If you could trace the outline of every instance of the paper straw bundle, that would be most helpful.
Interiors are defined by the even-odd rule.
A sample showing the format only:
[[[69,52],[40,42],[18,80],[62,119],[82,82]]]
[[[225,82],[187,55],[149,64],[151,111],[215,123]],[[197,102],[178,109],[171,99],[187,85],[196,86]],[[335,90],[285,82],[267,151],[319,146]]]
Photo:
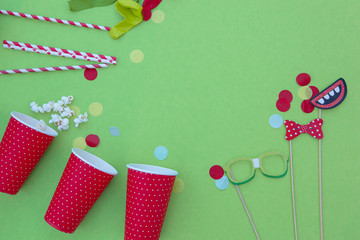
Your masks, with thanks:
[[[3,47],[9,49],[31,52],[44,54],[48,55],[65,57],[75,59],[97,62],[103,64],[82,65],[66,66],[54,67],[32,68],[22,69],[4,70],[0,70],[0,75],[6,74],[37,72],[55,71],[74,70],[92,68],[105,68],[109,66],[107,64],[117,64],[117,58],[112,56],[108,56],[99,54],[90,53],[58,48],[50,47],[39,45],[3,40]]]

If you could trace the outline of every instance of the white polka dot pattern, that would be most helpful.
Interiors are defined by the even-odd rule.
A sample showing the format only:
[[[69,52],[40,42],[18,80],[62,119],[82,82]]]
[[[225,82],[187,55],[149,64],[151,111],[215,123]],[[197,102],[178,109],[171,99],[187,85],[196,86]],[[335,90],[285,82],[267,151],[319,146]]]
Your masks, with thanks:
[[[54,137],[45,134],[31,128],[11,117],[1,142],[0,145],[0,192],[7,193],[13,195],[17,194],[20,189],[52,141]]]
[[[143,239],[155,240],[159,239],[171,194],[176,176],[167,176],[147,173],[131,169],[128,169],[127,191],[126,204],[125,235],[124,239],[127,240],[145,240]]]
[[[73,233],[101,194],[112,179],[113,175],[105,173],[91,166],[80,159],[72,153],[66,166],[50,204],[44,218],[47,223],[59,230],[66,233]]]

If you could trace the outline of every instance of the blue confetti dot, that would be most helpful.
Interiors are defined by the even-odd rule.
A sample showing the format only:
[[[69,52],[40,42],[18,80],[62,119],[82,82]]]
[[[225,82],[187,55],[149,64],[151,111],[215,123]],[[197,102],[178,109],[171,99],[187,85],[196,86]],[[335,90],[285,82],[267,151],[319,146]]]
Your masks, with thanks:
[[[120,130],[116,127],[110,127],[110,129],[109,130],[111,135],[114,136],[119,136],[120,134]]]
[[[271,127],[276,128],[280,128],[282,125],[284,121],[282,117],[278,114],[276,114],[272,115],[269,119],[269,123]]]
[[[157,146],[154,152],[155,157],[159,160],[165,160],[168,156],[168,149],[166,147],[162,146],[158,146],[158,148]]]
[[[225,190],[229,185],[229,180],[227,176],[225,174],[223,177],[217,180],[215,180],[215,184],[217,188],[221,190]]]

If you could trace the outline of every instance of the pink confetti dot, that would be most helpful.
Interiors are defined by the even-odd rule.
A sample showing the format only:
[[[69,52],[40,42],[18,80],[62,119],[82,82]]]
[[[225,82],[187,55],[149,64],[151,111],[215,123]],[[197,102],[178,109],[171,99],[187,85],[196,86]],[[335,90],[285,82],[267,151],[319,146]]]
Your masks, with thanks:
[[[311,98],[318,94],[319,93],[319,89],[318,88],[314,86],[310,86],[310,87],[312,91],[312,97]]]
[[[85,78],[90,81],[92,81],[96,79],[98,74],[96,69],[94,68],[87,68],[86,70],[85,68],[84,74]]]
[[[215,165],[210,168],[209,173],[212,178],[216,180],[221,179],[224,175],[224,171],[222,167],[218,165]]]
[[[287,99],[283,98],[279,98],[277,102],[276,101],[276,106],[279,111],[284,112],[288,111],[290,108],[290,103]]]
[[[301,86],[305,86],[309,84],[311,80],[311,78],[309,74],[305,73],[300,73],[296,78],[296,82]]]
[[[279,95],[279,99],[282,98],[286,99],[287,101],[291,103],[292,99],[293,101],[293,96],[291,92],[288,90],[284,90],[280,92]]]
[[[309,113],[313,112],[314,108],[315,108],[310,102],[310,100],[304,100],[301,105],[301,108],[304,113]]]
[[[90,147],[97,147],[99,145],[100,141],[99,137],[97,135],[93,134],[89,134],[86,138],[85,140],[87,145]]]

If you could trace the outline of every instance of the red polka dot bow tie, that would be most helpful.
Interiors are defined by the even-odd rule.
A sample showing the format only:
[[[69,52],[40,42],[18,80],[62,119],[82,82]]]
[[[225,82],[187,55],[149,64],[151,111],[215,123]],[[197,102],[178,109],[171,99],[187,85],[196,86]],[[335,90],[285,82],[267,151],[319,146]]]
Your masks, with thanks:
[[[323,133],[321,128],[323,123],[323,119],[318,118],[313,120],[308,124],[304,125],[301,125],[293,121],[289,120],[284,120],[284,124],[286,128],[286,134],[285,139],[289,141],[295,138],[301,134],[303,133],[307,133],[317,139],[322,139],[323,137]]]

